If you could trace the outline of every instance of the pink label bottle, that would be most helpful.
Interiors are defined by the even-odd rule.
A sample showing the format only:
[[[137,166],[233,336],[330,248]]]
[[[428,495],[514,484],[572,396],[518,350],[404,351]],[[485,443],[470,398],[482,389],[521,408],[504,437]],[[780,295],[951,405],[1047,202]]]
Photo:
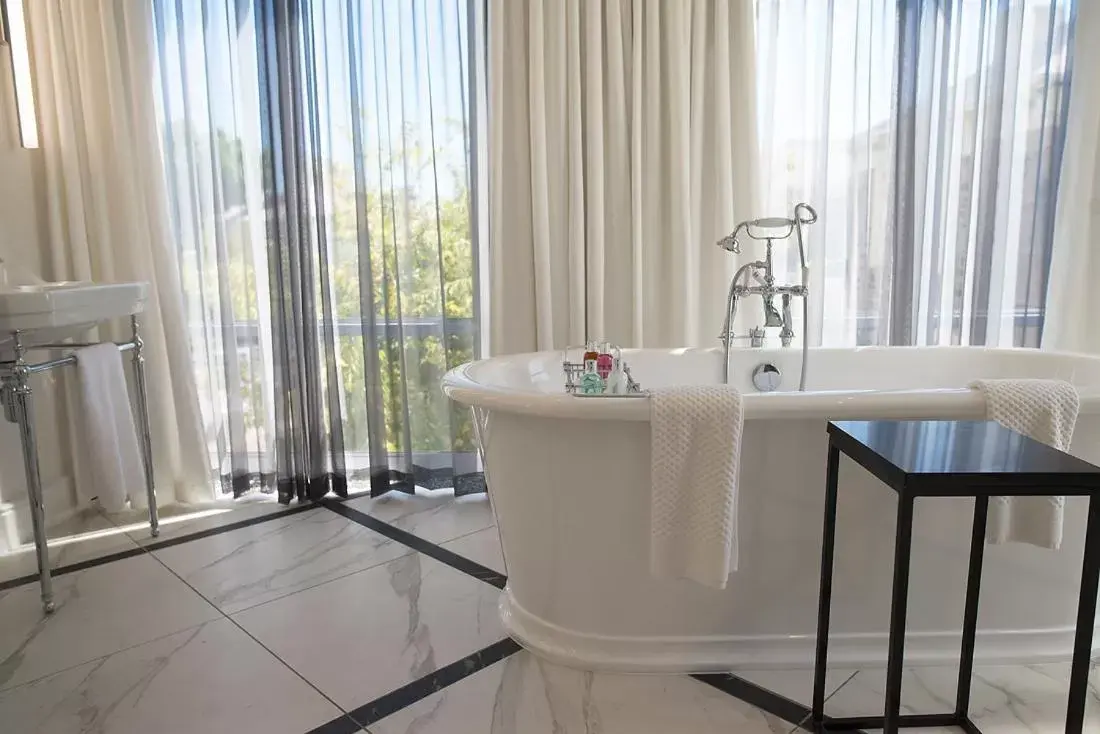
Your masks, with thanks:
[[[607,343],[603,343],[600,348],[600,352],[596,359],[596,363],[597,371],[601,378],[606,380],[613,370],[614,359],[611,353],[611,346]]]

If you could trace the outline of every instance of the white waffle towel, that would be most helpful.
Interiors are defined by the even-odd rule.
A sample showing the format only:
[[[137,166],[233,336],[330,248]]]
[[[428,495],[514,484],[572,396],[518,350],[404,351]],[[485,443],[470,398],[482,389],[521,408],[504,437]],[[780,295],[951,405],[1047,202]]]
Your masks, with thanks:
[[[78,483],[87,499],[97,499],[106,512],[117,512],[124,509],[127,496],[141,492],[145,485],[144,468],[133,414],[130,404],[122,360],[118,348],[111,342],[76,350],[76,370],[79,384],[81,433],[84,437],[82,469],[86,481]]]
[[[743,398],[735,388],[724,385],[670,387],[651,390],[650,402],[651,450],[651,573],[657,577],[690,579],[707,586],[720,589],[725,587],[729,573],[737,568],[737,492],[743,418]]]
[[[969,386],[985,394],[987,418],[1031,438],[1063,451],[1069,450],[1079,409],[1079,397],[1075,388],[1065,381],[1042,379],[992,379],[975,381]],[[990,501],[987,528],[987,543],[1021,542],[1051,549],[1059,549],[1062,539],[1065,497],[993,497]]]

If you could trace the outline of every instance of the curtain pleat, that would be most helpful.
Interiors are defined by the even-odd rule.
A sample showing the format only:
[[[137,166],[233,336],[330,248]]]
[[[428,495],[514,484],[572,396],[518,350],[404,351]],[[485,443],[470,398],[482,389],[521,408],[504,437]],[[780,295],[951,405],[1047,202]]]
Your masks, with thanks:
[[[369,487],[373,495],[399,488],[455,486],[457,493],[484,490],[469,416],[450,405],[438,388],[444,371],[478,356],[476,246],[470,227],[471,137],[466,53],[470,51],[465,0],[427,0],[415,3],[349,0],[209,0],[201,4],[159,0],[154,5],[159,65],[157,85],[190,332],[206,417],[209,452],[226,492],[275,491],[284,502]]]

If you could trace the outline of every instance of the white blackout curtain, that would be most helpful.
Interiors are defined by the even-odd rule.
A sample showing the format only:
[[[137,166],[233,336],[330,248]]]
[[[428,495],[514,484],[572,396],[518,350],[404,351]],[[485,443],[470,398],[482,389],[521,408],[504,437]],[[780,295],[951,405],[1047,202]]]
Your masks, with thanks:
[[[1063,162],[1055,227],[1055,238],[1047,296],[1042,346],[1051,349],[1100,353],[1100,326],[1096,321],[1096,292],[1100,277],[1100,3],[1088,1],[1078,3],[1075,32],[1072,91],[1067,122],[1066,145],[1071,154],[1065,156]]]
[[[757,162],[753,70],[753,5],[751,0],[490,0],[489,8],[490,346],[493,354],[559,348],[601,337],[628,346],[714,345],[720,330],[726,289],[736,262],[714,244],[740,221],[757,215],[753,198]]]
[[[154,453],[154,470],[160,502],[197,501],[212,498],[197,397],[185,333],[179,279],[169,245],[171,238],[153,88],[153,27],[148,0],[37,0],[26,4],[37,95],[48,204],[49,251],[47,276],[53,280],[149,281],[151,293],[142,319]],[[100,333],[103,338],[127,339],[128,330],[120,325],[116,333]],[[132,490],[131,495],[143,502],[145,493]]]

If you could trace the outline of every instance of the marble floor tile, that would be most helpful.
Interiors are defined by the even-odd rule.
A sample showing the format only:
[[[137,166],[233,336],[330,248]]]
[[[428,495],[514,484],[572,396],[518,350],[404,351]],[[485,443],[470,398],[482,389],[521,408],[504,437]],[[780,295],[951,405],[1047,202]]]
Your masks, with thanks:
[[[50,527],[48,533],[50,566],[54,569],[136,548],[134,541],[97,510],[89,509],[80,512],[68,519]],[[33,541],[0,555],[0,582],[37,573],[37,559]]]
[[[374,734],[531,734],[667,734],[674,731],[695,734],[787,734],[792,725],[687,676],[594,674],[553,665],[522,651],[367,727]]]
[[[493,526],[482,530],[468,534],[441,544],[445,548],[474,562],[503,574],[506,572],[499,534],[497,527]]]
[[[148,515],[144,510],[132,510],[106,515],[111,521],[126,532],[134,542],[144,545],[192,534],[245,520],[286,511],[289,507],[281,505],[270,495],[246,495],[250,499],[228,500],[198,504],[174,504],[161,508],[158,516],[160,535],[154,538],[149,534]]]
[[[219,612],[150,556],[144,554],[54,578],[56,610],[52,615],[43,615],[37,583],[0,592],[0,690],[14,686],[196,625],[220,616]]]
[[[970,716],[985,734],[1044,734],[1064,731],[1069,664],[1024,666],[976,666],[971,691]],[[957,667],[915,667],[904,671],[902,688],[902,713],[945,713],[953,710],[957,681]],[[865,669],[831,698],[826,707],[826,713],[833,716],[877,715],[882,713],[885,687],[885,672],[881,669]],[[1100,733],[1100,692],[1095,669],[1090,677],[1090,690],[1086,705],[1085,731]]]
[[[233,616],[245,629],[340,706],[349,710],[371,701],[505,637],[497,611],[499,590],[417,553],[252,608]]]
[[[4,731],[55,734],[94,732],[101,734],[190,734],[196,732],[255,732],[300,734],[340,715],[340,711],[227,619],[221,618],[40,679],[0,693],[0,717]]]
[[[412,549],[366,528],[327,509],[317,508],[155,551],[155,555],[225,613],[230,614],[411,553]]]
[[[451,489],[444,489],[431,491],[418,488],[415,496],[393,491],[379,498],[364,497],[349,501],[347,505],[429,541],[439,544],[494,525],[494,521],[487,494],[478,494],[455,498]]]

